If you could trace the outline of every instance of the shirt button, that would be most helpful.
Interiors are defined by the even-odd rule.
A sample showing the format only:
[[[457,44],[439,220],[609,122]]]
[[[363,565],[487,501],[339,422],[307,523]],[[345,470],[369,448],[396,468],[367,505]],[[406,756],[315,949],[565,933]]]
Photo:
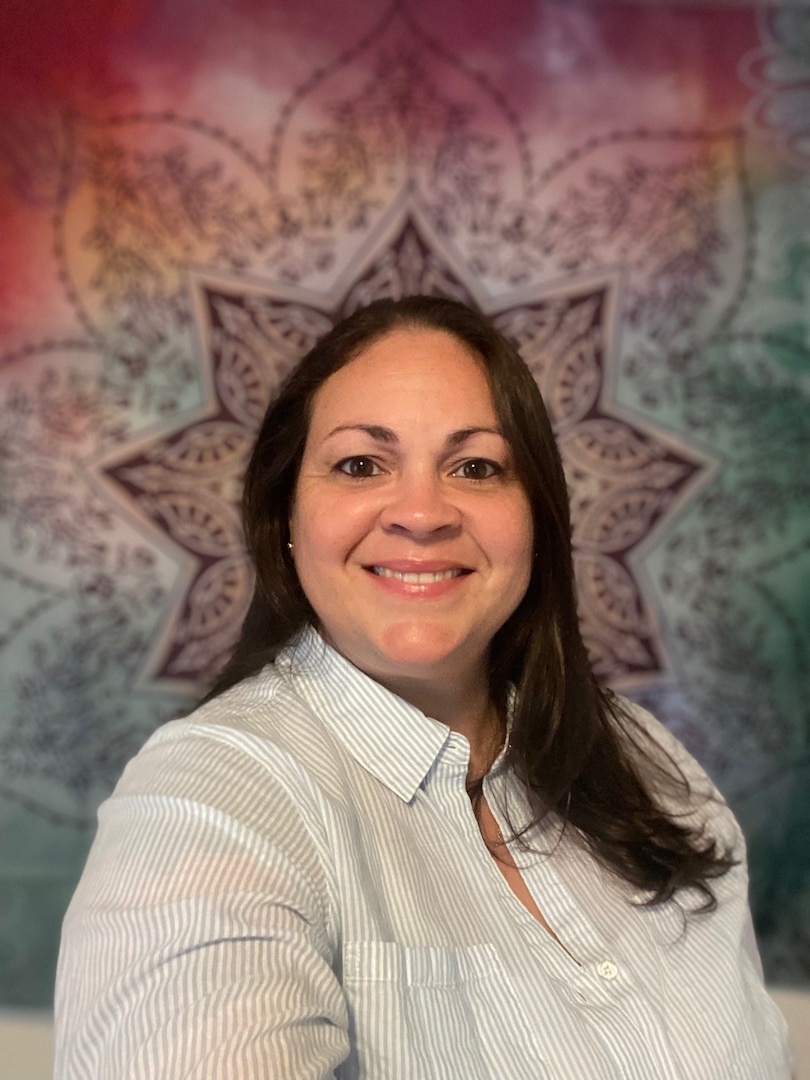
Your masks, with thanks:
[[[606,980],[613,980],[618,975],[618,968],[616,964],[608,960],[603,960],[598,966],[597,970],[600,977]]]

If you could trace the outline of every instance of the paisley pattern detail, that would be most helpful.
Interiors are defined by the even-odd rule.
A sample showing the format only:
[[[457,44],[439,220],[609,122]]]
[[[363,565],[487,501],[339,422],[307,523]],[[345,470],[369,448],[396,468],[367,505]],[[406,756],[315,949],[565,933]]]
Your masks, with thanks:
[[[741,72],[755,91],[751,111],[753,122],[772,137],[786,157],[805,167],[810,163],[810,11],[806,6],[797,4],[784,7],[765,5],[758,10],[762,44],[744,57]]]

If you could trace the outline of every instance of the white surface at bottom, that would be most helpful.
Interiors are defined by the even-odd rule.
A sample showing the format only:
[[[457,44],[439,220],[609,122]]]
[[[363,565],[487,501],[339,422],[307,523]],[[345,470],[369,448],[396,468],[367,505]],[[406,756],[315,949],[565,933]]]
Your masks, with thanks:
[[[49,1011],[22,1010],[0,1010],[0,1080],[50,1080],[52,1073],[53,1039],[52,1016]],[[796,1080],[810,1080],[810,993],[791,990],[773,990],[772,995],[787,1019],[797,1063]]]

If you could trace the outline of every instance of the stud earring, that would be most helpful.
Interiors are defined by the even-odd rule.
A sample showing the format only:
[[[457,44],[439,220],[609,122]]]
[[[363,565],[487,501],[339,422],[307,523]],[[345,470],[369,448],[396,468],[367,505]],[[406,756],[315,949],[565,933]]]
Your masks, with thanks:
[[[290,553],[294,552],[293,551],[293,545],[291,541],[287,541],[287,547]]]

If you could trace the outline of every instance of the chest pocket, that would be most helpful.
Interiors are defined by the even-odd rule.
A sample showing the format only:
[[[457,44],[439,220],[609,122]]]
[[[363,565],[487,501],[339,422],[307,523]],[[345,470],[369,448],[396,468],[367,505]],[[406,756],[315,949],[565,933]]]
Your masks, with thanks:
[[[355,1075],[380,1080],[404,1080],[411,1077],[426,1080],[494,1080],[515,1076],[510,1030],[514,1030],[515,1014],[509,1015],[512,994],[495,949],[485,945],[461,948],[409,947],[390,942],[354,942],[345,946],[343,980],[353,1020],[352,1038]],[[544,1077],[540,1062],[525,1075]]]

